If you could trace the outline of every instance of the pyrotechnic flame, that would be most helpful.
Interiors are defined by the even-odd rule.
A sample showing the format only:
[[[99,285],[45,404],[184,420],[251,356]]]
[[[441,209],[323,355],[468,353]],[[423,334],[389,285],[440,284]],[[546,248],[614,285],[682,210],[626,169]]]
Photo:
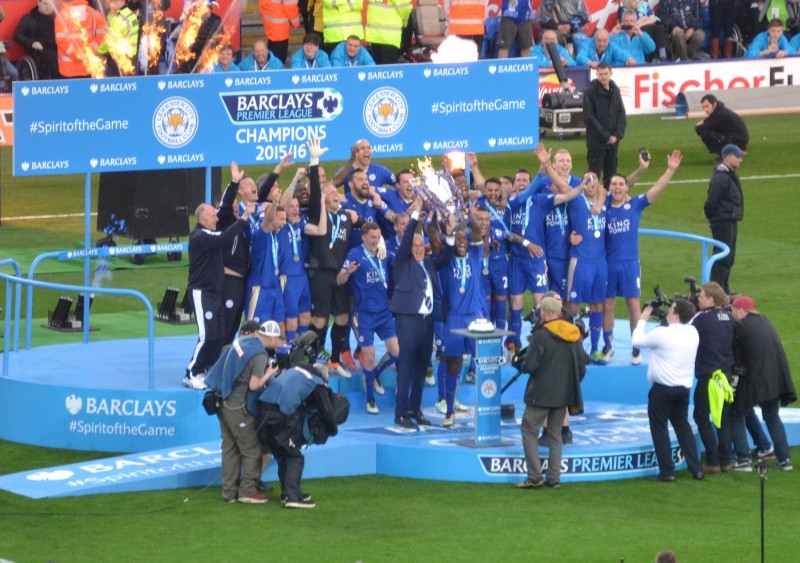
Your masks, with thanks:
[[[167,29],[163,11],[159,0],[155,0],[152,20],[146,22],[142,27],[141,32],[142,38],[140,48],[146,50],[147,54],[148,68],[155,66],[161,54],[162,48],[162,38],[166,33]]]
[[[432,61],[437,64],[474,62],[478,60],[479,56],[476,43],[473,41],[456,36],[448,36],[440,45],[435,53],[431,55]]]
[[[105,43],[108,49],[109,54],[117,64],[119,70],[122,76],[127,76],[133,75],[135,68],[134,60],[135,52],[135,46],[130,43],[127,37],[121,36],[107,32],[105,39]]]
[[[210,12],[209,7],[205,1],[201,0],[188,9],[185,15],[176,47],[175,61],[179,64],[190,62],[193,56],[191,49],[197,38],[200,27]]]
[[[231,30],[225,29],[214,37],[211,44],[204,49],[200,58],[195,67],[194,72],[202,73],[209,72],[217,62],[222,49],[229,43],[233,34]]]
[[[97,55],[93,48],[88,35],[88,30],[84,28],[82,22],[77,16],[73,14],[69,7],[65,7],[60,14],[65,20],[69,29],[73,46],[76,52],[76,56],[84,65],[91,76],[96,79],[104,77],[105,71],[105,64],[101,57]]]

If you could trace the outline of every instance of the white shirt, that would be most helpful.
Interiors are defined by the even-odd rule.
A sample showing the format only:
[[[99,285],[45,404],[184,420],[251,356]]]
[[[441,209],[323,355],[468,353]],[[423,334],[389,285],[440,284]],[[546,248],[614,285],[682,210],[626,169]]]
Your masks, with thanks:
[[[632,346],[639,348],[647,348],[651,350],[647,378],[650,383],[657,383],[672,387],[681,386],[689,389],[693,386],[695,359],[699,343],[699,335],[694,326],[686,324],[676,323],[665,326],[660,326],[645,334],[646,321],[640,320],[632,334]]]

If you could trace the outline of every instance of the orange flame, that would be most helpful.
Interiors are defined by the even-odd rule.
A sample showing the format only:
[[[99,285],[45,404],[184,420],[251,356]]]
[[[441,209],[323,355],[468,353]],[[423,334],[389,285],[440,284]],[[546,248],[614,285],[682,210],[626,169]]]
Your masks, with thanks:
[[[110,31],[106,33],[105,40],[106,46],[110,55],[117,64],[119,70],[122,76],[128,76],[133,75],[135,68],[134,60],[135,52],[135,46],[130,43],[127,37],[121,36]]]
[[[223,29],[223,31],[215,36],[210,45],[205,48],[195,68],[195,72],[202,73],[209,72],[216,63],[223,48],[230,42],[233,32],[228,29]]]
[[[156,0],[152,20],[146,22],[142,27],[141,33],[142,39],[140,48],[146,49],[149,68],[155,66],[161,54],[162,48],[162,37],[167,33],[166,24],[164,20],[164,13],[161,7],[161,2]]]
[[[206,2],[201,0],[190,7],[185,15],[176,47],[175,61],[179,64],[185,63],[192,60],[193,54],[191,49],[195,42],[201,25],[211,12]]]
[[[67,22],[71,36],[73,45],[76,51],[76,56],[84,65],[91,76],[96,79],[104,77],[105,73],[105,65],[103,59],[95,52],[88,35],[88,30],[83,27],[82,21],[67,8],[61,13]]]

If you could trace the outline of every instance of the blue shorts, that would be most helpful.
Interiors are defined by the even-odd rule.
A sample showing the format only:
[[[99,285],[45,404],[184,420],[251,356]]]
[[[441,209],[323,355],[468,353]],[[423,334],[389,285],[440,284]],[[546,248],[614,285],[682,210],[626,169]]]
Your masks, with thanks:
[[[568,269],[568,260],[562,259],[547,259],[548,290],[555,291],[565,300],[567,299],[567,294],[566,289]]]
[[[489,261],[489,271],[488,278],[490,282],[490,294],[507,296],[509,293],[509,262],[507,257],[502,258]]]
[[[522,295],[528,290],[534,293],[545,293],[547,290],[547,266],[543,258],[529,259],[521,259],[517,257],[511,257],[509,272],[509,293],[512,295]]]
[[[576,258],[571,258],[569,265],[567,284],[568,300],[572,303],[586,303],[591,304],[604,302],[606,297],[606,289],[608,273],[606,262],[594,263],[581,262]]]
[[[391,313],[387,311],[384,311],[379,313],[357,312],[353,314],[352,326],[359,346],[366,347],[373,346],[375,333],[384,342],[391,338],[396,337],[396,330],[395,321]]]
[[[285,276],[285,282],[283,285],[283,298],[285,309],[286,318],[298,318],[300,313],[311,313],[311,298],[310,287],[307,275],[303,275]]]
[[[475,340],[467,337],[454,334],[451,331],[455,329],[464,329],[468,328],[469,324],[478,318],[479,313],[464,316],[458,315],[448,314],[447,321],[444,325],[443,329],[442,356],[457,357],[466,354],[474,354],[475,348],[474,344]]]
[[[283,296],[278,288],[255,286],[248,287],[247,300],[247,305],[245,311],[247,319],[256,321],[262,323],[268,320],[273,320],[280,323],[285,321],[286,317]]]
[[[640,280],[640,264],[638,260],[632,260],[630,261],[608,263],[608,281],[606,293],[606,298],[613,298],[617,297],[630,298],[640,297],[641,293]]]

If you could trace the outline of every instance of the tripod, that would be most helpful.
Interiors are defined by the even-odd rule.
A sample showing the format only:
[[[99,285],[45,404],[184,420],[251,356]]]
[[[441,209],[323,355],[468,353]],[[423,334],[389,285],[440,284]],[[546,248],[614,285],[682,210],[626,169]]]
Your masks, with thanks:
[[[766,460],[758,460],[756,467],[759,475],[760,483],[760,508],[761,530],[761,562],[764,563],[765,559],[765,517],[764,513],[765,501],[765,482],[767,477],[768,466]]]

